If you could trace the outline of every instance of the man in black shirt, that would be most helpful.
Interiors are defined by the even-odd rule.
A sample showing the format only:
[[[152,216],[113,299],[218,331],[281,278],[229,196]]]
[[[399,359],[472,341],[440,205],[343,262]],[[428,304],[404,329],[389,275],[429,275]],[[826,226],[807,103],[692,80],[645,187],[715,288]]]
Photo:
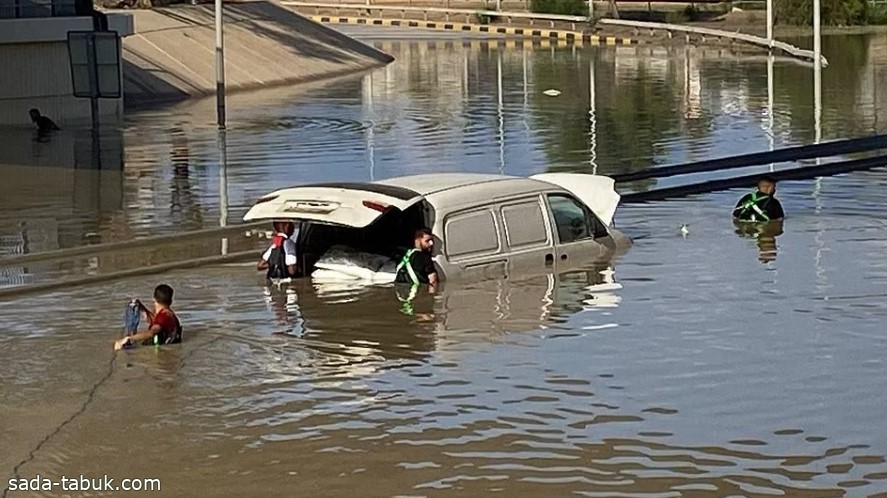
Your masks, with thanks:
[[[415,285],[424,284],[430,284],[432,290],[439,280],[431,255],[433,244],[432,231],[426,228],[417,229],[414,235],[414,246],[405,253],[397,267],[395,283],[407,283]]]
[[[739,221],[762,222],[776,221],[784,219],[785,215],[781,204],[775,197],[776,187],[776,183],[775,179],[769,176],[764,176],[759,179],[757,186],[757,191],[747,194],[740,199],[733,211],[733,217]]]

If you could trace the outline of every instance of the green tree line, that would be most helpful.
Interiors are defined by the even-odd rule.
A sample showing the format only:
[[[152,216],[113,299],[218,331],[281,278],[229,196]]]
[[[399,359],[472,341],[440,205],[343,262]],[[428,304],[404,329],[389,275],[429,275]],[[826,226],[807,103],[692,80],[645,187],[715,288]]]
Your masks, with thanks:
[[[882,5],[869,3],[869,0],[820,0],[821,16],[821,21],[823,25],[842,26],[872,24],[882,24],[887,23],[887,9]],[[813,7],[813,0],[776,0],[775,4],[776,10],[776,20],[778,24],[801,25],[812,25]]]
[[[821,20],[824,25],[839,26],[874,24],[887,24],[887,7],[883,4],[872,3],[868,0],[821,0]],[[775,0],[776,16],[776,22],[780,24],[804,26],[812,24],[813,0]],[[530,10],[539,13],[561,14],[566,15],[588,15],[588,9],[587,0],[530,0]],[[692,2],[683,14],[690,21],[694,20],[693,14],[696,10]],[[610,0],[610,11],[616,12],[616,0]],[[729,2],[725,2],[724,6],[729,6]]]

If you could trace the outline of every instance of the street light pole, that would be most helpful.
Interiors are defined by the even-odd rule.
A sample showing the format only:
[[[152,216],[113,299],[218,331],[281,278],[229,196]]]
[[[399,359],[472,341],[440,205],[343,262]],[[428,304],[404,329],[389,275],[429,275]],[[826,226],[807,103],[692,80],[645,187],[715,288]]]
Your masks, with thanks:
[[[821,98],[822,94],[821,85],[821,71],[822,67],[821,58],[821,21],[820,0],[814,0],[813,22],[814,26],[814,107],[816,134],[815,140],[817,144],[821,139]]]
[[[215,51],[216,57],[215,61],[216,77],[217,115],[218,125],[220,129],[224,129],[226,125],[225,92],[224,52],[223,41],[223,19],[222,0],[215,0]]]
[[[772,50],[773,46],[773,11],[772,6],[773,0],[767,0],[766,6],[767,16],[767,35],[768,45]]]

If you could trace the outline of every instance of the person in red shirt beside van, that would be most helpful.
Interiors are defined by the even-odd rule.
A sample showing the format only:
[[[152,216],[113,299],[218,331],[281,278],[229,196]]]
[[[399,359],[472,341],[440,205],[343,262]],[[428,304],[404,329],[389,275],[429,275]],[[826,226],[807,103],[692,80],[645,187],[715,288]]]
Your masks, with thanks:
[[[159,345],[180,343],[182,339],[182,327],[175,312],[171,308],[173,297],[173,289],[164,283],[156,287],[153,294],[154,302],[154,311],[150,310],[139,301],[135,302],[149,320],[149,329],[115,341],[113,349],[118,350],[141,341],[144,346],[154,344]]]

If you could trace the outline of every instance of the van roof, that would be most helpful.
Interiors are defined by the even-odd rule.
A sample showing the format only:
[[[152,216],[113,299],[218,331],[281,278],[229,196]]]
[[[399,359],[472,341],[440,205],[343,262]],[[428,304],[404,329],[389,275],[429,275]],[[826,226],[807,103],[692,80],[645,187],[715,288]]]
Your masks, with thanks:
[[[397,177],[375,182],[377,184],[403,188],[424,196],[440,193],[449,190],[472,186],[479,184],[493,182],[526,183],[538,186],[539,182],[523,177],[495,174],[469,173],[431,173]]]

